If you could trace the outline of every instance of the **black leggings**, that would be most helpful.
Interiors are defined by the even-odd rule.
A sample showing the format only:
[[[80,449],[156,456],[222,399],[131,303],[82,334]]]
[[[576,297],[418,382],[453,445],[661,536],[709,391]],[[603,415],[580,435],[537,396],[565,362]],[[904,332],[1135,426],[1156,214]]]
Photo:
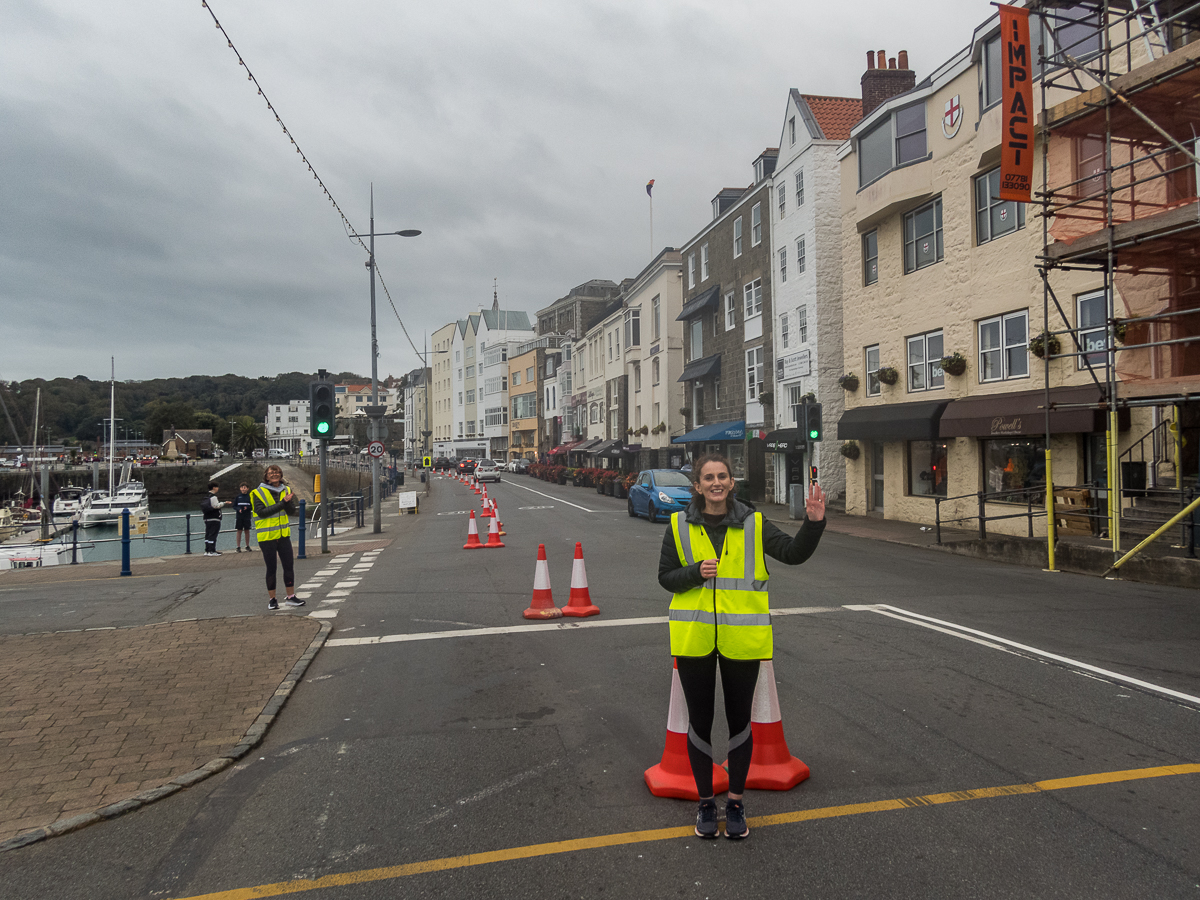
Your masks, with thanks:
[[[276,555],[282,565],[285,586],[290,593],[294,586],[293,553],[290,537],[284,537],[273,540],[265,541],[260,540],[258,544],[266,564],[266,586],[269,591],[274,591],[276,587]]]
[[[733,660],[714,653],[704,657],[676,657],[677,668],[689,714],[688,754],[700,798],[713,797],[711,731],[714,715],[716,671],[719,660],[725,708],[730,737],[728,759],[730,784],[729,793],[743,794],[752,754],[751,710],[759,671],[759,660]]]

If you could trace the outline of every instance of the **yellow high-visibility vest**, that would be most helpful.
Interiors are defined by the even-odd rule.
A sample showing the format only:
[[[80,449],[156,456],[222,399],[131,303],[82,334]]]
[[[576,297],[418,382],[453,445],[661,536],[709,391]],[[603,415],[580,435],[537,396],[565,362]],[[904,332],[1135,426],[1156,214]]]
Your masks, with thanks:
[[[259,516],[255,509],[256,538],[257,542],[273,540],[290,536],[290,527],[288,515],[286,509],[280,509],[276,513],[266,516]],[[274,494],[266,488],[260,485],[251,492],[253,509],[253,500],[257,500],[257,504],[262,508],[266,508],[278,502]]]
[[[770,659],[773,655],[773,637],[769,611],[768,578],[762,545],[763,517],[756,511],[744,521],[742,528],[729,527],[726,531],[716,577],[693,589],[673,595],[669,613],[671,655],[676,656],[706,656],[714,650],[731,659]],[[673,533],[681,564],[691,565],[700,560],[718,558],[703,525],[687,523],[684,511],[671,516]]]

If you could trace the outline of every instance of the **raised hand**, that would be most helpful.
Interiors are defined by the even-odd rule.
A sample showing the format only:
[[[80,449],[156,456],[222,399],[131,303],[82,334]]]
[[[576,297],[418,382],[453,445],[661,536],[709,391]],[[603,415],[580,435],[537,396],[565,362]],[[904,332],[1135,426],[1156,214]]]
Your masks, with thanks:
[[[806,518],[812,521],[819,521],[823,520],[825,516],[826,496],[824,492],[817,482],[814,481],[810,483],[810,487],[806,502]]]

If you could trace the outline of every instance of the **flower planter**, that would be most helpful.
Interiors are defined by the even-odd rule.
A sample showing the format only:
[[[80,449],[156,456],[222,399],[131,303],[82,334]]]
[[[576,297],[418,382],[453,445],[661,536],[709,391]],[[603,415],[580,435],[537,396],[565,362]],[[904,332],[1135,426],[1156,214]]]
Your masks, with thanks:
[[[940,363],[942,370],[947,374],[953,376],[960,376],[965,373],[967,366],[967,359],[957,352],[941,358]]]
[[[613,495],[619,499],[626,499],[628,496],[628,491],[623,483],[618,483],[615,489],[616,493]]]
[[[894,367],[881,367],[877,374],[880,381],[884,384],[891,386],[896,384],[899,379],[899,373]]]
[[[567,476],[563,473],[558,475],[557,482],[560,485],[566,485],[567,481]]]
[[[840,446],[839,451],[846,459],[855,460],[859,458],[860,454],[860,449],[857,443],[853,441],[847,441]]]
[[[615,480],[610,479],[605,482],[605,493],[607,496],[614,497],[616,496],[616,484]]]
[[[597,481],[595,485],[596,490],[598,494],[605,494],[605,482],[601,481]]]
[[[839,384],[845,391],[852,392],[857,390],[859,386],[859,378],[852,373],[848,373],[837,380]]]

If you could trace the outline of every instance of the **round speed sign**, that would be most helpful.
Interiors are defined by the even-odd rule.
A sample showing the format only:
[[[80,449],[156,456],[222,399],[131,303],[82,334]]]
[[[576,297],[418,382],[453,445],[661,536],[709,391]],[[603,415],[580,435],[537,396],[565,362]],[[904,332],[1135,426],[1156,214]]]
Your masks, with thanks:
[[[385,453],[385,449],[384,445],[381,441],[375,440],[370,442],[367,449],[370,456],[376,458],[382,458]]]

